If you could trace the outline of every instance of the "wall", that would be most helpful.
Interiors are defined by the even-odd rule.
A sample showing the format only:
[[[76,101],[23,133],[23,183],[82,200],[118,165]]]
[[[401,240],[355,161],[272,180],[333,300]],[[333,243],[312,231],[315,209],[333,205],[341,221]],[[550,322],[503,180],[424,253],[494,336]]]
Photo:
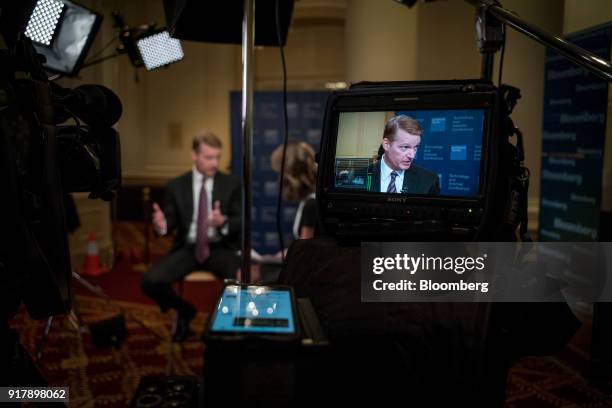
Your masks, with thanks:
[[[288,90],[316,90],[325,89],[326,83],[344,81],[346,53],[345,42],[345,16],[346,0],[300,0],[295,3],[292,21],[289,31],[285,51],[288,79]],[[282,68],[279,47],[257,47],[255,58],[255,89],[262,90],[277,90],[282,89]]]
[[[612,19],[612,3],[608,0],[565,0],[565,14],[563,22],[563,30],[564,34],[568,34],[611,21]]]
[[[417,58],[421,58],[417,53],[417,8],[410,9],[391,1],[352,0],[347,3],[346,16],[346,79],[350,82],[356,82],[365,80],[374,81],[413,80],[417,78]]]
[[[338,127],[338,144],[336,148],[336,156],[347,157],[356,157],[360,158],[367,157],[372,157],[377,154],[379,147],[381,143],[382,133],[389,115],[385,112],[347,112],[342,114],[341,120]]]
[[[451,0],[422,4],[416,7],[418,11],[418,39],[417,80],[467,79],[480,77],[480,55],[475,44],[474,15],[474,8],[464,1]]]

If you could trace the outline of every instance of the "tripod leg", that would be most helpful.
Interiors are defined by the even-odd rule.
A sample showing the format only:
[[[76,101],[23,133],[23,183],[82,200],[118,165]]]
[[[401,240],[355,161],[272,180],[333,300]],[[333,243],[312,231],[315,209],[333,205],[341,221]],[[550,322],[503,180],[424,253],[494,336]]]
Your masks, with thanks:
[[[79,274],[76,272],[72,271],[72,275],[74,279],[91,292],[111,302],[111,298],[103,291],[101,287],[95,285],[88,281]]]
[[[47,321],[43,334],[43,335],[39,343],[36,354],[36,359],[37,361],[41,359],[43,355],[44,349],[45,346],[48,338],[51,327],[53,322],[54,316],[50,316]]]
[[[76,301],[74,302],[73,303],[73,307],[70,312],[68,316],[68,318],[74,328],[78,333],[82,333],[87,331],[87,326],[82,322]]]

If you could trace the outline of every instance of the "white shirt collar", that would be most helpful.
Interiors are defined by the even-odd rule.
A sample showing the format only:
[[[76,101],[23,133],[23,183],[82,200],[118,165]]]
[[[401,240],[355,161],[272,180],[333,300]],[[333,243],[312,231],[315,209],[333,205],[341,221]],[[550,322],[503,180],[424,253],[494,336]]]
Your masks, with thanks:
[[[381,180],[386,180],[390,178],[390,175],[393,170],[386,163],[384,159],[384,154],[381,158],[381,170],[380,177],[381,175]],[[404,172],[404,170],[395,170],[398,175],[398,177],[402,177]]]
[[[192,167],[192,175],[194,184],[200,184],[202,183],[204,179],[204,175],[198,171],[194,164]]]

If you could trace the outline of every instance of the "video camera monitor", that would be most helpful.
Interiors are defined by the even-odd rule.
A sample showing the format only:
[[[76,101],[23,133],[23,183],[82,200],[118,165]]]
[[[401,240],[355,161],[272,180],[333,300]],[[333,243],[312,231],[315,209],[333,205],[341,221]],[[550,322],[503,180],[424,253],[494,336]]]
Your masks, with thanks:
[[[495,150],[493,137],[495,124],[497,89],[483,81],[408,82],[407,83],[359,84],[348,90],[336,92],[329,97],[323,133],[318,182],[318,195],[323,224],[328,231],[351,234],[371,234],[381,230],[381,225],[385,224],[384,231],[401,233],[442,231],[469,236],[474,235],[483,219],[495,172],[491,162]]]

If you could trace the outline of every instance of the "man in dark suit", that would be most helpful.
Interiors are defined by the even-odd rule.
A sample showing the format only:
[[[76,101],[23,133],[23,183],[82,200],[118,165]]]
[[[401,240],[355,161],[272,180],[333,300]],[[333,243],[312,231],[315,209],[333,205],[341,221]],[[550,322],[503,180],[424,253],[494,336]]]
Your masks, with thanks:
[[[176,230],[174,246],[170,253],[143,275],[142,282],[142,291],[156,301],[162,310],[176,309],[178,313],[177,327],[173,336],[173,341],[182,342],[189,333],[189,325],[197,310],[189,303],[177,295],[171,285],[197,268],[209,270],[222,279],[235,278],[240,265],[240,259],[237,255],[239,245],[241,225],[241,206],[240,183],[238,178],[218,171],[222,145],[218,138],[210,131],[194,137],[192,154],[193,164],[192,170],[169,182],[167,188],[165,202],[162,209],[154,202],[153,207],[153,227],[159,235],[166,235]]]
[[[393,117],[386,123],[383,135],[383,140],[379,152],[380,159],[368,167],[368,190],[376,192],[436,195],[440,195],[439,180],[438,175],[413,163],[418,148],[421,142],[422,129],[417,120],[405,115],[398,115]]]

